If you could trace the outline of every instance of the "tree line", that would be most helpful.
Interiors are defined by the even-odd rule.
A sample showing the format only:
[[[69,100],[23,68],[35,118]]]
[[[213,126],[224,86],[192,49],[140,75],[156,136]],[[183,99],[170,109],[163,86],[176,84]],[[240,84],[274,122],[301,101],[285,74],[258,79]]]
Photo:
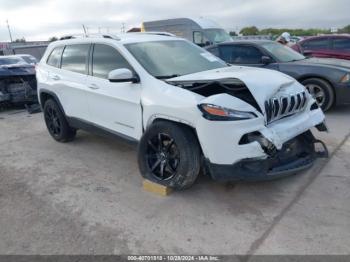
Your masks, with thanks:
[[[243,35],[280,35],[284,32],[288,32],[292,35],[299,36],[312,36],[320,34],[328,34],[332,33],[330,29],[319,29],[315,28],[305,29],[298,29],[276,28],[267,28],[260,30],[255,26],[251,26],[249,27],[245,27],[241,29],[239,33]],[[348,25],[344,27],[340,29],[339,28],[337,33],[350,33],[350,25]],[[232,31],[229,33],[233,36],[237,35],[237,33]]]

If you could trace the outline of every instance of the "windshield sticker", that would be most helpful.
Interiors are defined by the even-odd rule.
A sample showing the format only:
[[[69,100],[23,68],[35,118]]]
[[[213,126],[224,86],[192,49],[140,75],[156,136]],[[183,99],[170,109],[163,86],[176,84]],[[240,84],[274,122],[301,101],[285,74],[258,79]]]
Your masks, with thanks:
[[[202,56],[206,59],[211,62],[215,62],[219,61],[218,58],[215,57],[215,56],[208,53],[201,53],[201,57]]]

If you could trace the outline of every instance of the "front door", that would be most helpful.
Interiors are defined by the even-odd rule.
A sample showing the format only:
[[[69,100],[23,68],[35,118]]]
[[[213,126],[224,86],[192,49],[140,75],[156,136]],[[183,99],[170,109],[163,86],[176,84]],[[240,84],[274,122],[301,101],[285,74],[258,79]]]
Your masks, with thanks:
[[[114,69],[127,68],[133,71],[130,65],[120,53],[114,47],[104,44],[95,44],[93,47],[91,63],[91,70],[90,74],[87,78],[87,86],[89,90],[88,95],[88,102],[91,118],[93,123],[107,130],[136,139],[140,138],[142,134],[142,125],[141,96],[141,84],[137,83],[127,82],[113,83],[108,80],[108,73]]]

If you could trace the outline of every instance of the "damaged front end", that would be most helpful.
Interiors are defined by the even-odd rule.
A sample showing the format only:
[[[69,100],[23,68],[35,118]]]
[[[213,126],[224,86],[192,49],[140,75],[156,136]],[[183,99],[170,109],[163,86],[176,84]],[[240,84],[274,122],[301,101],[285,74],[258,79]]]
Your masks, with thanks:
[[[37,86],[34,67],[17,68],[9,67],[0,67],[0,108],[6,108],[12,105],[17,105],[32,104],[37,103]]]
[[[174,78],[167,81],[169,83],[204,96],[198,106],[203,115],[196,124],[196,129],[203,151],[206,164],[206,170],[213,179],[220,181],[249,181],[268,180],[286,176],[311,167],[316,159],[328,157],[328,150],[324,143],[314,137],[310,129],[315,127],[320,131],[327,131],[324,121],[324,114],[315,104],[314,100],[307,92],[304,87],[293,79],[273,75],[270,82],[267,78],[264,84],[258,78],[253,80],[245,75],[241,78],[228,77],[227,74],[222,78],[203,79],[197,75],[197,79],[190,76]],[[228,118],[231,112],[239,117]],[[203,110],[203,106],[211,106],[210,110]],[[212,114],[208,116],[207,111],[211,110]],[[271,88],[266,87],[271,82]],[[268,77],[269,72],[264,71]]]
[[[260,112],[261,110],[255,99],[250,91],[247,87],[241,80],[234,78],[223,78],[225,79],[209,80],[179,80],[167,81],[168,84],[174,85],[185,89],[206,97],[208,97],[219,94],[227,94],[243,101],[250,105]]]
[[[268,157],[264,159],[256,159],[252,158],[244,159],[232,165],[213,164],[209,161],[206,161],[206,168],[214,180],[225,182],[230,181],[255,181],[270,180],[283,177],[294,174],[311,167],[317,158],[328,158],[328,152],[327,148],[323,142],[316,139],[310,131],[308,131],[286,142],[280,150],[277,150],[275,146],[260,134],[252,134],[248,139],[247,143],[258,141]]]

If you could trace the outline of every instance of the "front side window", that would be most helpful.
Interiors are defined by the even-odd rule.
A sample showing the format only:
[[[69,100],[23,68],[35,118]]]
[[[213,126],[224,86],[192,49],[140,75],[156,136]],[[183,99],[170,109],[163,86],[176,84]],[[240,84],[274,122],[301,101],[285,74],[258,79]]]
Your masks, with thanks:
[[[289,62],[303,60],[305,59],[305,57],[299,53],[288,47],[275,42],[268,42],[262,44],[262,47],[275,57],[278,62]]]
[[[236,64],[259,64],[261,63],[261,59],[263,55],[258,49],[252,46],[251,46],[230,45],[226,46],[222,46],[221,49],[221,53],[224,60],[229,63]]]
[[[175,76],[184,75],[203,71],[225,67],[227,66],[226,63],[199,47],[186,41],[180,40],[169,40],[165,41],[158,41],[134,43],[125,45],[128,50],[143,67],[152,75],[158,78],[168,78]]]
[[[333,48],[339,50],[341,50],[350,51],[350,39],[344,38],[340,38],[338,39],[334,39],[333,42]]]
[[[218,57],[220,57],[219,51],[218,47],[214,47],[207,50],[212,53],[214,55]]]
[[[56,47],[51,53],[49,57],[48,56],[47,64],[51,66],[58,67],[60,67],[61,57],[63,49],[63,47]]]
[[[116,69],[126,68],[132,70],[132,69],[128,63],[120,53],[114,48],[110,46],[102,44],[95,44],[93,54],[92,71],[92,75],[96,77],[103,78],[107,79],[108,77],[109,72]]]
[[[78,44],[74,45],[69,45],[64,49],[62,57],[62,63],[61,68],[70,71],[83,74],[86,74],[87,70],[87,64],[88,56],[90,45],[88,44]]]
[[[214,43],[219,43],[228,41],[232,41],[232,39],[228,33],[223,29],[205,29],[204,32],[205,36],[208,38],[211,43],[216,44]]]
[[[326,37],[325,39],[320,39],[310,40],[303,43],[302,46],[305,50],[313,50],[328,49],[329,47],[329,41]]]

